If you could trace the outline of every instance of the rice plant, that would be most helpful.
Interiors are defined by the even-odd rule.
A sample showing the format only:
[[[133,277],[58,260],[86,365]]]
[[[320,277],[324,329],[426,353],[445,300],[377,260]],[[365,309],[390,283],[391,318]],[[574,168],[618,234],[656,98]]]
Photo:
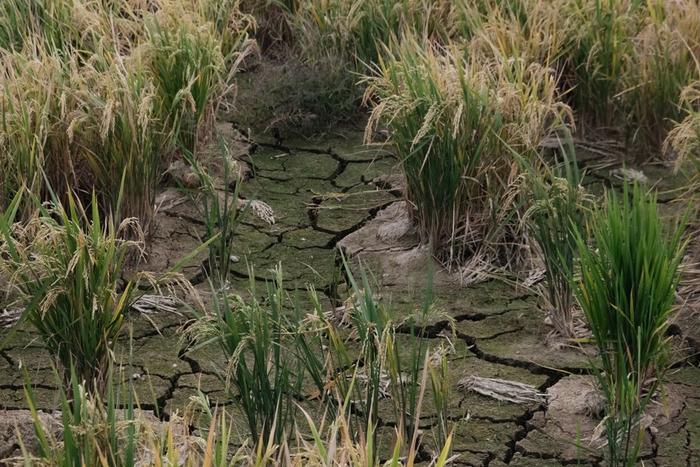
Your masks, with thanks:
[[[196,143],[212,124],[215,107],[214,98],[220,98],[227,90],[224,57],[221,50],[221,44],[211,27],[196,28],[184,22],[169,25],[153,20],[147,26],[148,63],[158,92],[159,103],[162,107],[161,114],[169,116],[167,124],[174,145],[181,145],[191,153],[196,153]]]
[[[63,194],[69,185],[81,185],[81,174],[74,163],[84,151],[75,139],[71,138],[73,131],[80,125],[81,103],[69,92],[70,84],[76,80],[75,63],[40,49],[33,57],[15,52],[0,56],[2,71],[0,75],[0,106],[2,110],[2,122],[0,128],[0,164],[3,182],[0,194],[0,204],[5,206],[24,185],[37,195],[48,198],[46,179],[58,193]],[[41,174],[42,169],[46,174],[46,178]]]
[[[229,278],[234,255],[234,231],[239,218],[239,202],[238,191],[241,182],[238,178],[228,146],[223,138],[219,137],[218,142],[222,157],[223,177],[219,187],[206,168],[191,154],[186,154],[185,158],[194,170],[200,182],[200,194],[194,198],[200,207],[205,227],[205,241],[209,241],[209,255],[205,267],[208,277],[218,289],[225,290],[229,284]],[[233,193],[228,187],[235,186]]]
[[[387,342],[394,343],[395,339],[393,325],[387,309],[375,299],[366,274],[363,273],[362,288],[356,283],[352,274],[348,271],[355,300],[351,313],[351,318],[361,344],[361,358],[364,370],[361,377],[365,382],[365,389],[359,399],[361,408],[366,417],[366,424],[377,427],[378,418],[378,410],[383,387],[383,381],[385,377],[383,373],[382,354]]]
[[[4,93],[1,99],[5,111],[0,129],[1,165],[5,170],[2,196],[5,201],[24,185],[44,199],[49,199],[48,184],[62,199],[70,186],[78,192],[96,191],[102,208],[115,213],[119,219],[137,217],[146,228],[153,208],[154,194],[167,149],[163,117],[158,112],[155,89],[143,67],[138,61],[108,63],[109,57],[97,55],[88,63],[80,63],[39,50],[34,59],[15,52],[4,57],[6,66],[0,84]],[[126,181],[119,213],[115,211],[123,177]]]
[[[94,177],[94,186],[100,191],[101,204],[106,211],[114,212],[118,219],[137,218],[144,229],[148,229],[154,205],[156,191],[168,152],[168,142],[165,126],[165,117],[159,113],[156,88],[142,65],[136,61],[128,64],[116,63],[105,72],[101,72],[94,68],[84,68],[83,73],[90,90],[79,94],[87,104],[85,127],[78,136],[86,146],[91,143],[93,149],[86,152],[83,163],[87,166]]]
[[[421,322],[427,318],[430,311],[430,305],[426,303],[417,319],[409,317],[408,322],[403,324],[409,328],[408,334],[414,341],[409,344],[407,349],[397,337],[396,332],[387,333],[382,342],[383,349],[383,357],[379,365],[385,371],[388,378],[388,386],[387,390],[392,404],[393,414],[397,420],[401,439],[407,440],[402,447],[402,453],[412,447],[408,440],[414,440],[419,430],[421,406],[421,400],[428,388],[428,376],[432,391],[428,394],[433,396],[437,412],[439,433],[443,433],[443,424],[448,416],[447,407],[440,403],[445,401],[441,397],[448,388],[448,379],[446,374],[442,374],[442,358],[435,362],[429,358],[431,350],[425,340],[420,338]]]
[[[642,418],[645,409],[660,388],[668,366],[669,342],[666,333],[671,317],[679,275],[678,269],[685,249],[682,224],[669,231],[663,227],[654,196],[646,193],[637,185],[630,187],[626,186],[621,196],[608,192],[603,208],[593,215],[591,231],[595,243],[593,249],[580,237],[578,242],[581,270],[581,278],[577,288],[577,297],[592,331],[599,356],[595,371],[600,386],[607,399],[605,425],[610,465],[635,466],[644,432]]]
[[[191,331],[200,343],[195,347],[216,343],[221,349],[227,360],[227,367],[222,375],[231,387],[235,403],[244,413],[252,438],[263,446],[282,443],[290,434],[296,408],[293,394],[299,394],[303,380],[303,368],[291,353],[287,351],[289,325],[283,312],[286,293],[283,286],[281,269],[277,269],[273,282],[267,285],[267,303],[260,303],[257,298],[254,278],[250,284],[250,299],[247,303],[239,297],[216,291],[212,294],[214,310],[200,319]]]
[[[552,129],[568,120],[569,108],[557,99],[556,77],[548,69],[514,60],[496,59],[486,63],[464,56],[458,49],[422,48],[417,42],[405,42],[385,60],[380,60],[377,77],[368,77],[368,96],[376,97],[375,107],[366,131],[369,137],[378,122],[386,123],[391,130],[390,144],[399,156],[408,184],[406,194],[424,242],[432,245],[446,263],[473,261],[477,263],[498,263],[502,266],[514,259],[516,218],[521,201],[522,175],[508,147],[527,158],[532,157],[541,141]]]
[[[403,377],[399,355],[399,344],[396,338],[395,327],[388,309],[384,304],[378,302],[370,285],[369,278],[365,270],[361,268],[361,277],[358,283],[348,264],[343,257],[351,294],[344,306],[345,319],[352,325],[352,334],[358,339],[354,351],[350,351],[351,341],[345,338],[333,322],[328,321],[331,369],[335,372],[334,378],[348,418],[351,422],[353,412],[359,414],[358,426],[366,429],[366,436],[375,435],[378,424],[380,402],[391,391],[397,398],[392,398],[394,409],[403,418],[404,413],[399,412],[401,408],[409,409],[408,402],[402,389]],[[376,447],[376,437],[366,441]]]
[[[674,153],[676,157],[675,166],[677,171],[687,163],[696,164],[700,159],[700,81],[696,81],[685,88],[682,93],[681,100],[683,107],[687,112],[687,116],[681,121],[677,123],[669,133],[665,142],[664,141],[665,152],[669,154]],[[700,71],[700,64],[697,69]]]
[[[341,465],[365,465],[369,466],[388,465],[412,465],[417,461],[418,455],[417,437],[418,431],[414,431],[412,437],[406,438],[400,427],[396,429],[396,436],[390,456],[377,451],[375,432],[376,427],[369,423],[358,435],[358,430],[350,417],[346,398],[344,407],[326,429],[327,417],[322,418],[320,427],[308,412],[301,410],[308,424],[311,434],[311,442],[303,442],[305,448],[300,450],[300,456],[311,463],[327,464],[332,462]],[[436,454],[431,461],[431,465],[440,466],[448,465],[458,456],[450,457],[453,439],[453,435],[451,431],[447,436],[444,443],[437,446]],[[419,393],[419,399],[422,403],[428,376],[429,365],[425,364],[421,373],[420,381],[424,384],[417,389]],[[420,416],[420,404],[415,415]],[[323,438],[323,433],[328,433],[327,438]]]
[[[445,347],[437,348],[426,362],[424,370],[429,372],[433,401],[437,411],[437,419],[435,428],[437,444],[439,446],[444,446],[448,445],[454,423],[451,420],[449,413],[449,403],[451,395],[448,355],[449,349]]]
[[[523,218],[542,253],[545,266],[546,288],[547,301],[550,308],[550,317],[556,331],[560,335],[566,337],[575,337],[574,322],[572,313],[575,302],[574,293],[572,287],[575,267],[578,256],[577,239],[585,235],[586,205],[587,200],[584,189],[581,184],[582,178],[577,163],[571,135],[560,143],[562,161],[555,161],[555,165],[551,166],[546,161],[536,167],[529,166],[529,190],[532,203]]]
[[[56,202],[48,207],[37,205],[39,212],[24,224],[14,224],[21,197],[20,192],[0,220],[0,230],[3,240],[0,244],[0,270],[22,295],[23,318],[36,329],[48,351],[59,363],[68,382],[72,370],[80,381],[85,381],[89,388],[95,385],[99,392],[104,389],[112,344],[121,333],[127,311],[131,303],[134,283],[130,282],[120,288],[121,274],[129,253],[141,249],[141,241],[120,239],[120,232],[128,228],[134,230],[137,226],[133,218],[116,225],[112,218],[103,219],[98,212],[98,202],[93,194],[91,211],[86,212],[82,205],[69,193],[68,204],[65,208]]]
[[[225,408],[214,406],[207,396],[200,392],[192,396],[182,416],[173,416],[167,423],[157,420],[140,407],[132,385],[120,385],[110,375],[106,395],[103,399],[85,390],[75,377],[71,380],[72,398],[62,388],[57,392],[61,413],[61,425],[58,430],[43,421],[37,408],[35,395],[27,378],[25,392],[37,438],[37,452],[27,450],[28,439],[19,439],[22,455],[6,461],[26,465],[110,465],[114,466],[149,465],[219,466],[224,467],[235,465],[257,466],[264,465],[362,465],[366,466],[399,465],[405,458],[400,455],[405,440],[397,433],[394,449],[387,455],[377,452],[371,428],[359,439],[352,435],[351,423],[342,410],[337,417],[320,418],[300,408],[305,420],[295,428],[294,436],[279,445],[256,443],[233,447],[241,435],[235,428],[235,416]],[[451,433],[444,445],[439,447],[432,465],[442,467],[454,460],[448,455],[452,445]],[[407,461],[417,461],[415,453]],[[192,426],[198,429],[190,434]]]
[[[700,42],[697,38],[700,27],[700,6],[693,2],[650,2],[646,9],[646,13],[639,32],[634,39],[635,45],[633,57],[625,74],[625,89],[623,96],[631,124],[627,130],[638,145],[650,143],[652,148],[660,148],[666,136],[676,122],[680,121],[686,116],[686,107],[682,106],[681,97],[684,88],[700,78],[700,69],[697,65],[697,59],[700,53]]]
[[[330,357],[335,369],[344,368],[346,385],[338,384],[341,396],[351,400],[361,415],[361,426],[377,427],[379,410],[386,402],[390,403],[391,413],[396,423],[398,439],[404,441],[402,445],[396,447],[401,454],[411,457],[419,447],[418,437],[422,405],[425,397],[432,397],[435,404],[437,420],[437,450],[446,444],[453,425],[448,412],[449,386],[447,351],[442,347],[431,349],[421,336],[423,327],[431,318],[450,319],[435,309],[432,300],[432,277],[429,276],[424,302],[417,312],[399,321],[393,316],[390,307],[377,299],[366,269],[360,264],[359,278],[355,277],[348,262],[343,260],[351,293],[350,299],[346,304],[349,321],[360,345],[359,358],[354,361],[348,358],[347,343],[333,338],[329,339],[331,348]],[[403,338],[410,338],[409,344],[405,344]],[[328,327],[331,331],[335,326],[329,322]]]
[[[623,81],[628,61],[633,55],[633,40],[643,2],[635,0],[602,0],[586,1],[576,0],[567,3],[567,29],[570,33],[569,53],[566,59],[574,108],[590,121],[600,125],[610,125],[622,114],[619,93],[623,91]]]

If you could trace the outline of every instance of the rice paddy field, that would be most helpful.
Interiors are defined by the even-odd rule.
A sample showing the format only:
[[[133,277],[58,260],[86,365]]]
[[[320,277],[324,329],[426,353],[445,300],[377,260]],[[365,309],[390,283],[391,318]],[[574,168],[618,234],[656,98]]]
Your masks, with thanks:
[[[700,3],[690,0],[2,0],[0,12],[0,465],[17,466],[347,466],[700,466],[700,212]]]

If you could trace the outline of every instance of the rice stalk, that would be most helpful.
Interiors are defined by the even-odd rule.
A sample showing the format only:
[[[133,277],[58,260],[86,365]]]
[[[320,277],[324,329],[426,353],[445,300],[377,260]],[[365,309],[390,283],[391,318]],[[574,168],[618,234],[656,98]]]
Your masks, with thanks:
[[[234,253],[234,233],[239,217],[239,202],[238,191],[241,183],[238,173],[234,173],[233,160],[224,138],[220,137],[218,142],[223,161],[223,174],[222,185],[218,186],[208,172],[192,154],[187,154],[186,159],[193,168],[199,180],[201,189],[200,197],[197,201],[200,206],[205,226],[205,240],[212,240],[209,244],[209,256],[205,268],[210,279],[218,290],[224,290],[228,288]],[[228,188],[232,185],[236,187],[232,193]]]

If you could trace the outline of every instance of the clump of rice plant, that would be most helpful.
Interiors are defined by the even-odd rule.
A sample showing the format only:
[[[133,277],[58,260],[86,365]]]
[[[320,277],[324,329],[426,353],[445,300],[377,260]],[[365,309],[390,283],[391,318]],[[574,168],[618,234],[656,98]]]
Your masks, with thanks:
[[[22,48],[26,37],[32,35],[35,25],[33,16],[30,11],[30,5],[28,2],[16,1],[7,1],[0,4],[0,48],[7,50],[14,50]]]
[[[405,0],[398,2],[390,0],[355,1],[349,0],[342,0],[337,2],[317,1],[308,2],[296,11],[296,20],[299,24],[302,46],[308,47],[307,54],[330,50],[347,58],[357,71],[362,71],[366,66],[375,64],[383,53],[384,47],[395,37],[415,35],[444,42],[450,35],[449,27],[454,21],[454,7],[451,2],[445,1]]]
[[[82,162],[89,167],[94,179],[95,186],[101,195],[101,204],[105,209],[116,213],[118,219],[136,217],[144,229],[148,228],[153,209],[156,191],[163,165],[168,153],[168,141],[164,124],[164,118],[159,112],[157,90],[143,66],[137,60],[127,65],[116,63],[105,72],[85,67],[83,71],[86,87],[83,91],[74,91],[87,102],[84,127],[78,136],[85,146],[91,145],[93,150],[87,151]]]
[[[224,58],[218,37],[211,26],[197,28],[185,22],[170,24],[155,20],[148,24],[147,33],[148,55],[149,68],[158,92],[159,102],[162,107],[161,115],[168,115],[167,127],[176,145],[181,145],[192,153],[196,153],[196,143],[211,126],[216,106],[215,98],[221,98],[228,89],[226,82],[227,75],[224,69]]]
[[[247,49],[245,44],[248,40],[248,31],[254,30],[256,26],[255,19],[251,16],[242,12],[240,0],[204,0],[195,2],[201,19],[210,22],[218,35],[222,54],[229,64],[233,64],[238,58],[239,51]]]
[[[251,279],[250,300],[246,302],[239,297],[217,292],[212,293],[214,312],[204,316],[191,331],[203,344],[216,343],[220,347],[228,362],[223,375],[232,388],[235,402],[243,411],[253,439],[266,446],[270,443],[278,445],[289,436],[296,408],[293,396],[300,392],[300,385],[303,381],[303,369],[287,350],[289,325],[283,311],[286,292],[283,287],[282,272],[278,268],[273,283],[268,284],[266,304],[259,302],[256,295],[255,280]]]
[[[56,0],[29,2],[14,0],[9,0],[0,5],[0,48],[7,50],[20,50],[38,39],[54,50],[59,51],[71,45],[71,33],[74,31],[72,21],[73,0]]]
[[[377,100],[367,130],[368,137],[379,122],[386,123],[390,129],[389,142],[396,152],[407,180],[406,194],[423,241],[431,244],[446,263],[472,261],[476,264],[500,263],[501,267],[514,260],[516,245],[517,214],[521,202],[522,174],[509,148],[527,159],[532,157],[542,139],[569,118],[569,108],[558,100],[556,76],[548,69],[514,60],[496,59],[485,61],[466,56],[456,49],[424,48],[418,42],[405,40],[396,52],[389,52],[389,58],[380,61],[377,77],[368,77],[368,96]]]
[[[458,12],[454,27],[454,36],[466,41],[469,53],[489,56],[517,57],[528,63],[537,63],[546,67],[559,68],[568,50],[568,36],[567,25],[562,16],[563,5],[566,0],[522,0],[505,2],[498,0],[483,0],[478,2],[458,2],[455,7]]]
[[[570,90],[573,106],[580,113],[584,121],[603,126],[613,126],[625,131],[632,142],[660,147],[674,120],[682,118],[684,111],[678,106],[681,89],[698,77],[693,63],[698,53],[697,31],[700,26],[700,11],[694,2],[642,2],[626,0],[598,0],[589,2],[567,1],[562,3],[562,36],[568,37],[561,56],[566,88]]]
[[[7,206],[14,195],[25,186],[38,195],[48,199],[47,180],[58,193],[64,193],[68,186],[81,186],[85,174],[75,168],[84,151],[74,136],[74,130],[80,126],[81,104],[69,90],[70,84],[76,82],[75,62],[63,60],[58,56],[39,49],[33,57],[15,52],[0,55],[3,70],[0,74],[0,106],[2,113],[0,124],[0,165],[3,183],[0,189],[0,205]]]
[[[126,313],[132,301],[132,281],[120,288],[121,276],[128,254],[141,249],[140,241],[120,239],[120,233],[125,229],[139,231],[134,219],[127,219],[117,226],[112,218],[103,219],[98,212],[98,203],[93,194],[91,211],[85,211],[81,204],[69,193],[68,204],[65,208],[56,202],[47,207],[40,206],[38,214],[22,225],[13,223],[22,196],[17,195],[0,221],[0,230],[3,241],[0,245],[0,270],[22,295],[23,318],[37,330],[49,353],[58,360],[68,380],[73,368],[79,381],[84,381],[90,386],[94,383],[99,390],[104,388],[112,343],[118,338],[122,330]]]
[[[700,159],[700,81],[696,81],[684,89],[681,96],[683,108],[688,112],[686,116],[680,123],[679,121],[669,133],[664,145],[666,149],[665,153],[675,153],[676,159],[675,163],[677,171],[685,162],[697,163]]]
[[[0,42],[0,59],[4,68],[0,76],[0,106],[3,116],[0,128],[0,166],[3,170],[0,204],[6,206],[14,193],[24,185],[48,200],[48,189],[38,169],[43,167],[48,183],[62,199],[69,186],[77,193],[96,191],[102,207],[115,213],[118,219],[137,217],[146,229],[153,209],[153,197],[161,170],[179,144],[192,151],[209,135],[217,108],[231,89],[231,77],[237,70],[251,20],[237,10],[237,1],[218,2],[158,1],[149,6],[124,0],[104,3],[79,0],[43,0],[28,7],[20,2],[9,0],[0,9]],[[115,211],[122,177],[127,181],[119,211]]]
[[[641,420],[645,409],[660,387],[668,366],[669,344],[666,332],[669,325],[679,278],[678,270],[686,243],[682,240],[683,229],[680,225],[669,231],[664,229],[654,197],[635,184],[632,188],[626,186],[622,195],[608,192],[603,208],[593,215],[591,233],[595,242],[593,248],[581,238],[578,242],[581,274],[577,289],[577,296],[593,335],[600,356],[596,374],[601,388],[607,399],[605,425],[611,465],[635,466],[644,431]]]
[[[651,143],[654,148],[659,148],[675,122],[682,120],[686,114],[686,109],[681,103],[683,89],[700,77],[700,70],[697,65],[696,60],[700,53],[700,43],[697,38],[700,27],[700,7],[696,2],[650,2],[639,32],[634,39],[635,48],[625,76],[626,89],[622,95],[631,123],[632,138],[638,143]]]
[[[633,54],[633,38],[637,30],[637,22],[643,7],[642,2],[626,0],[595,0],[593,1],[572,1],[566,2],[564,21],[568,23],[567,29],[570,33],[569,52],[566,57],[566,71],[570,80],[568,84],[573,102],[573,107],[589,121],[599,125],[611,125],[622,113],[619,93],[624,90],[623,83],[628,61]]]
[[[168,422],[162,422],[151,412],[142,409],[131,379],[128,365],[116,369],[111,364],[108,369],[104,394],[97,394],[73,372],[64,390],[59,377],[57,417],[58,424],[46,423],[39,410],[29,375],[25,376],[25,395],[32,416],[36,442],[35,452],[28,449],[29,439],[19,437],[21,456],[5,461],[27,465],[109,465],[126,467],[136,465],[206,465],[227,466],[236,459],[241,462],[248,458],[255,459],[255,451],[247,452],[242,449],[237,452],[230,451],[234,434],[232,416],[224,409],[212,407],[207,397],[200,392],[192,397],[182,416],[173,414]],[[190,426],[197,426],[202,432],[202,437],[188,435]]]
[[[7,288],[18,294],[17,306],[23,308],[21,319],[31,325],[38,333],[43,344],[58,363],[67,382],[73,371],[80,382],[85,382],[86,388],[101,393],[105,388],[107,369],[113,358],[113,345],[120,336],[130,307],[145,292],[138,287],[142,282],[159,291],[164,287],[171,293],[181,290],[193,293],[191,285],[176,272],[206,245],[201,246],[158,277],[145,272],[136,274],[128,281],[123,278],[127,263],[132,257],[143,253],[143,235],[136,218],[128,218],[117,224],[112,215],[101,216],[97,198],[94,192],[88,209],[69,191],[65,207],[53,194],[51,203],[40,203],[34,195],[30,201],[36,210],[23,222],[16,222],[23,195],[21,190],[0,217],[0,276],[8,278]]]
[[[37,46],[66,59],[78,57],[82,60],[89,60],[94,53],[118,50],[129,51],[134,40],[140,39],[143,35],[142,18],[148,11],[145,5],[125,0],[119,0],[107,2],[97,2],[89,0],[39,0],[28,2],[21,0],[7,0],[0,5],[0,49],[19,52],[30,53]]]
[[[42,423],[29,377],[25,376],[25,394],[32,417],[37,443],[37,452],[28,452],[24,444],[28,441],[20,439],[24,461],[31,465],[30,458],[39,463],[44,462],[56,465],[99,465],[108,461],[110,465],[121,466],[134,465],[137,455],[139,436],[137,426],[141,422],[136,414],[137,406],[132,388],[130,384],[122,401],[121,387],[114,380],[114,371],[111,364],[107,370],[104,396],[92,391],[90,385],[79,377],[75,371],[71,371],[69,378],[58,382],[68,385],[65,389],[59,383],[58,396],[61,422],[60,431],[56,432]],[[62,442],[57,441],[57,433]]]
[[[306,2],[290,2],[296,4],[283,10],[291,31],[291,46],[299,56],[304,66],[310,68],[315,75],[302,84],[303,90],[299,100],[307,105],[310,110],[324,118],[338,119],[337,114],[346,109],[354,112],[361,107],[361,99],[364,86],[359,80],[359,76],[377,64],[386,47],[393,39],[414,36],[423,38],[427,42],[447,43],[458,15],[456,5],[449,1],[404,0],[400,1],[386,0],[357,1],[351,0],[327,1],[323,0],[314,0]]]
[[[136,60],[108,65],[97,55],[90,63],[79,64],[76,60],[62,58],[39,50],[34,59],[15,52],[4,57],[4,75],[0,77],[0,103],[5,110],[0,128],[0,165],[4,170],[3,192],[0,196],[0,203],[5,202],[24,185],[45,200],[49,198],[48,185],[63,199],[68,187],[85,192],[95,190],[102,208],[113,211],[119,219],[137,217],[144,226],[148,225],[162,161],[167,151],[163,117],[158,114],[156,90],[149,76]],[[123,197],[117,213],[117,200],[120,193]],[[123,177],[126,183],[125,189],[120,191]]]
[[[532,205],[525,214],[524,219],[538,246],[542,253],[545,265],[546,293],[548,304],[551,308],[550,317],[556,331],[560,335],[566,337],[575,337],[574,322],[572,313],[575,302],[573,287],[574,268],[578,255],[577,239],[585,234],[586,206],[585,191],[581,184],[582,178],[577,165],[573,143],[570,136],[561,145],[562,161],[551,167],[546,161],[537,168],[530,167],[529,188]]]
[[[222,374],[236,405],[242,409],[253,438],[265,445],[287,443],[293,433],[298,400],[315,401],[324,413],[348,421],[350,430],[347,434],[355,442],[376,446],[380,411],[388,409],[396,421],[398,439],[402,444],[396,448],[403,455],[416,454],[421,408],[424,398],[433,397],[437,406],[439,451],[449,438],[453,423],[449,417],[447,404],[449,391],[446,352],[433,354],[437,357],[429,360],[430,351],[424,339],[420,339],[420,319],[425,319],[434,310],[426,305],[418,320],[409,325],[412,333],[405,335],[420,341],[408,348],[403,346],[397,332],[398,323],[393,320],[386,305],[378,303],[363,272],[361,285],[349,274],[352,296],[347,302],[340,321],[333,312],[325,313],[314,290],[309,293],[311,309],[302,308],[297,300],[291,303],[283,286],[281,270],[277,268],[273,282],[269,284],[265,301],[261,302],[256,297],[255,285],[252,281],[247,300],[213,287],[213,311],[196,320],[188,332],[198,343],[194,348],[215,343],[220,346],[228,363]],[[372,458],[381,453],[372,452],[367,455]]]

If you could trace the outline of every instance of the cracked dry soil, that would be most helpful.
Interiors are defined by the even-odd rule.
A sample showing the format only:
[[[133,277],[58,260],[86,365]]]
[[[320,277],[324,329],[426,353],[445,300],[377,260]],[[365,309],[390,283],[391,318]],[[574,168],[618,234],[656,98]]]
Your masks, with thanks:
[[[303,143],[238,144],[239,154],[252,167],[253,177],[240,188],[242,197],[263,200],[273,208],[278,222],[271,226],[246,213],[236,231],[237,255],[247,259],[235,264],[233,288],[244,292],[251,279],[262,284],[275,264],[283,263],[287,289],[303,293],[309,283],[321,293],[329,309],[344,297],[337,279],[342,276],[338,247],[363,260],[380,282],[382,300],[390,300],[396,314],[408,313],[421,301],[430,258],[417,244],[415,234],[402,216],[401,192],[395,176],[397,160],[390,154],[361,146],[361,134],[352,132],[319,145]],[[459,422],[454,441],[455,465],[502,466],[603,465],[603,454],[584,439],[597,422],[568,402],[521,405],[503,402],[457,390],[457,380],[470,375],[520,381],[552,394],[582,395],[587,385],[588,357],[578,349],[549,347],[545,342],[548,331],[534,294],[492,280],[467,288],[461,287],[447,274],[437,269],[434,288],[435,304],[455,321],[455,335],[447,337],[448,319],[427,323],[419,337],[435,344],[447,339],[452,349],[449,366],[452,394],[449,413]],[[147,317],[133,316],[131,329],[118,344],[124,361],[131,346],[132,362],[122,379],[133,379],[142,409],[153,410],[164,420],[185,407],[188,401],[199,389],[220,405],[229,403],[215,369],[225,363],[217,348],[204,348],[185,354],[179,331],[188,317],[157,312]],[[642,454],[647,466],[700,466],[700,371],[692,357],[680,359],[674,368],[668,388],[668,404],[659,404],[654,430]],[[56,408],[56,381],[48,356],[29,330],[0,331],[0,410],[18,411],[26,408],[21,367],[28,369],[39,408],[50,410]],[[160,272],[198,245],[204,229],[195,207],[189,202],[157,212],[147,268]],[[392,420],[380,414],[379,449],[389,449],[394,429]],[[427,398],[422,414],[425,436],[430,438],[436,411]],[[199,289],[206,291],[200,259],[185,271]],[[697,329],[680,328],[680,342],[698,342]],[[598,172],[590,180],[593,185],[607,179]],[[0,431],[0,446],[13,434]],[[394,222],[392,232],[383,231],[388,222]],[[12,445],[7,453],[0,450],[0,459],[12,453]]]

